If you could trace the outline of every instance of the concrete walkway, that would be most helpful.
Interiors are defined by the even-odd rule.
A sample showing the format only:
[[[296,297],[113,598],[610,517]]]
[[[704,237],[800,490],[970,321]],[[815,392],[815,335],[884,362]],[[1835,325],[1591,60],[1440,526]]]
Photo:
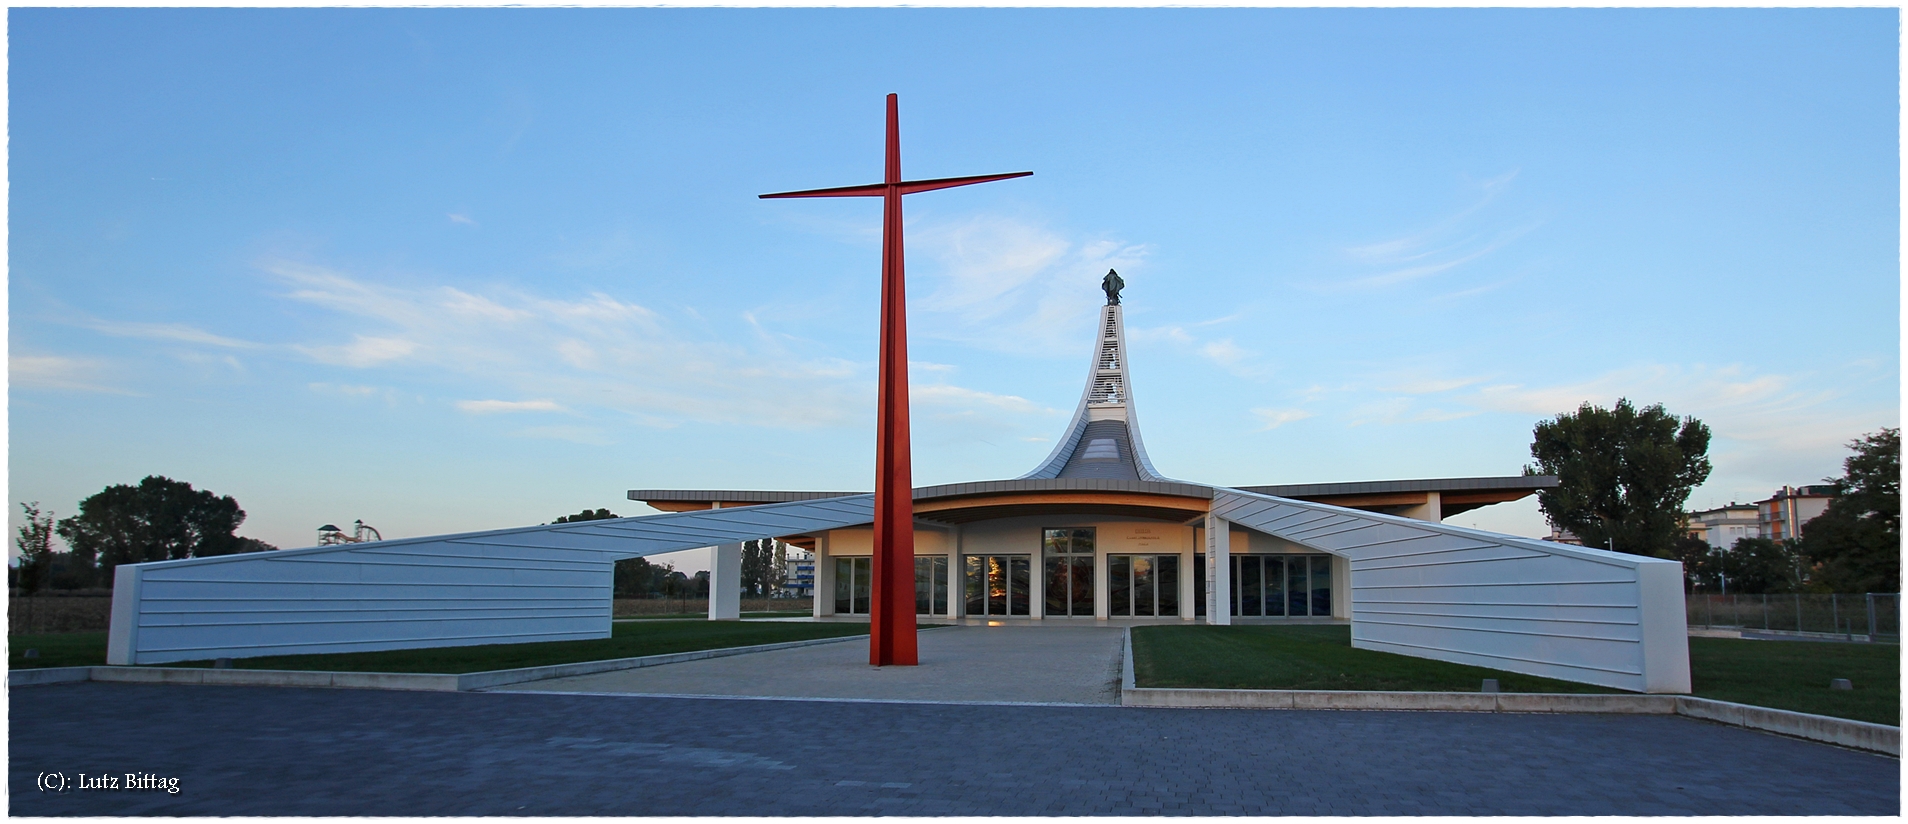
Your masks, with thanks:
[[[920,666],[875,668],[867,664],[868,644],[863,640],[511,685],[496,691],[534,691],[587,693],[632,693],[653,695],[879,699],[976,702],[1019,702],[1118,705],[1122,628],[1098,626],[956,626],[922,631],[918,636]]]

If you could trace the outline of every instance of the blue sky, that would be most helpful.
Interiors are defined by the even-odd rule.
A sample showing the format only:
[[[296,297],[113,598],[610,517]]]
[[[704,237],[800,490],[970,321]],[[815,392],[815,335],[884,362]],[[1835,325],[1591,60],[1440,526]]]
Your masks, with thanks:
[[[1899,421],[1899,171],[1896,10],[10,10],[9,496],[67,513],[100,488],[157,473],[236,497],[251,517],[241,532],[285,547],[311,545],[317,525],[363,519],[393,537],[537,524],[589,506],[640,515],[628,488],[868,489],[871,485],[880,208],[874,200],[758,201],[756,193],[877,181],[885,93],[900,94],[905,174],[923,178],[1032,169],[1034,177],[910,197],[907,207],[917,484],[1014,477],[1043,459],[1081,391],[1102,273],[1122,272],[1136,397],[1153,463],[1169,476],[1228,485],[1518,474],[1537,420],[1623,396],[1708,422],[1716,471],[1690,503],[1713,506],[1838,474],[1846,441]],[[1458,515],[1452,522],[1539,536],[1546,530],[1533,500]]]

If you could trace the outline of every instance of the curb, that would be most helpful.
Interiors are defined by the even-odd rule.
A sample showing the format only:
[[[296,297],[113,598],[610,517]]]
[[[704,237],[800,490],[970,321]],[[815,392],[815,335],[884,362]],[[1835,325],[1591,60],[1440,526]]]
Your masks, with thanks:
[[[90,681],[132,683],[331,688],[426,691],[469,691],[546,679],[630,669],[855,640],[868,638],[866,634],[758,645],[461,674],[397,673],[228,669],[169,667],[103,666],[10,670],[7,674],[7,687]]]
[[[1129,628],[1123,643],[1123,675],[1120,693],[1122,707],[1271,709],[1590,713],[1677,715],[1898,757],[1900,756],[1900,727],[1681,695],[1409,692],[1137,688]]]

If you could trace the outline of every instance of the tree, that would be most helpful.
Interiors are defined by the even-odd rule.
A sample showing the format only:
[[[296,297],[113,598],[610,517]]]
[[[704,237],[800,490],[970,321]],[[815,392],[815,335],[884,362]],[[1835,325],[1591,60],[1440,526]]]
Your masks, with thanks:
[[[36,501],[20,504],[27,522],[18,529],[16,545],[20,552],[20,561],[17,581],[20,588],[26,595],[32,595],[49,582],[53,555],[54,516],[52,512],[42,513]]]
[[[568,523],[612,519],[620,517],[605,508],[599,508],[594,510],[586,509],[577,514],[558,517],[553,523]]]
[[[1537,424],[1530,453],[1538,462],[1525,473],[1557,475],[1560,486],[1538,491],[1539,504],[1552,525],[1578,535],[1589,546],[1658,557],[1670,557],[1686,518],[1683,507],[1691,491],[1708,477],[1712,467],[1706,456],[1711,431],[1694,417],[1676,418],[1658,404],[1638,410],[1626,399],[1621,399],[1609,410],[1586,403],[1575,411]]]
[[[233,533],[247,516],[234,499],[160,476],[148,476],[136,486],[114,485],[80,502],[78,515],[58,521],[57,532],[71,546],[74,566],[95,568],[110,587],[116,565],[245,552],[247,545]]]
[[[1815,588],[1833,592],[1896,592],[1900,591],[1901,535],[1900,494],[1900,429],[1887,428],[1849,443],[1854,454],[1844,460],[1844,477],[1832,481],[1837,492],[1824,513],[1802,525],[1802,551],[1812,567],[1811,578]]]
[[[1727,579],[1729,592],[1744,594],[1773,594],[1799,591],[1798,571],[1801,559],[1793,542],[1764,538],[1741,538],[1732,548],[1720,554],[1716,561],[1716,571]]]

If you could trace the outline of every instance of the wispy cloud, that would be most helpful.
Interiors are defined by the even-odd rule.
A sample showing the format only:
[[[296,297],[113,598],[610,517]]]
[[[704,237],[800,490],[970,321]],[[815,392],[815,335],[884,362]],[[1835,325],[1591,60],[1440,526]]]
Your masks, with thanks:
[[[452,406],[468,414],[563,412],[598,422],[578,428],[532,427],[517,434],[593,443],[601,440],[605,412],[624,423],[667,428],[691,421],[796,428],[859,424],[874,399],[873,366],[803,349],[807,344],[746,316],[723,324],[682,309],[670,316],[625,298],[599,293],[563,298],[498,287],[375,284],[337,271],[303,263],[272,261],[264,267],[287,285],[285,298],[329,314],[336,339],[294,343],[282,349],[317,363],[372,372],[388,369],[456,376],[475,388]],[[914,400],[943,414],[1005,420],[1053,413],[1023,398],[959,386],[943,380],[915,388]],[[946,377],[953,368],[916,362],[919,373]],[[755,334],[735,335],[737,328],[755,329]]]
[[[446,215],[450,222],[458,224],[475,226],[477,222],[467,215],[459,213],[450,213]]]
[[[1299,420],[1314,417],[1314,413],[1307,410],[1295,408],[1253,408],[1250,413],[1261,420],[1262,424],[1258,431],[1268,431]]]
[[[55,355],[10,353],[8,381],[11,386],[138,396],[140,393],[109,385],[108,379],[113,370],[110,363],[102,359]]]
[[[1492,255],[1536,228],[1538,223],[1527,218],[1513,219],[1492,216],[1488,207],[1508,189],[1518,173],[1514,171],[1470,185],[1471,203],[1425,226],[1395,237],[1344,247],[1344,273],[1313,285],[1323,291],[1376,291],[1442,276]],[[1446,299],[1488,291],[1496,286],[1465,288],[1442,296]]]
[[[554,401],[546,400],[513,401],[495,400],[465,400],[456,402],[455,406],[462,411],[475,414],[483,414],[505,412],[557,412],[568,411]]]
[[[80,322],[87,328],[111,336],[176,342],[236,349],[256,349],[259,344],[215,334],[184,324],[125,322],[94,319],[88,319]]]
[[[1130,291],[1148,289],[1141,274],[1149,250],[1146,245],[1105,238],[1074,241],[1037,224],[995,216],[979,216],[948,224],[927,223],[909,228],[910,248],[920,250],[929,263],[914,268],[931,286],[917,302],[922,322],[916,327],[928,335],[997,350],[1059,355],[1080,349],[1079,331],[1091,328],[1093,313],[1102,300],[1097,284],[1109,269],[1120,269]]]

